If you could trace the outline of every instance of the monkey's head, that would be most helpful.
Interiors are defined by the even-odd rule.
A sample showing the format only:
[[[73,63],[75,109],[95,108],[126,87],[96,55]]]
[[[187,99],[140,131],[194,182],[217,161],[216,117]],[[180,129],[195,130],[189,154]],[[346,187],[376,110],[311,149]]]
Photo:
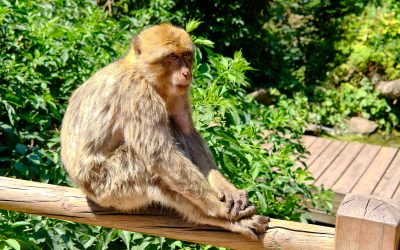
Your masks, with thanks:
[[[164,92],[167,91],[166,95],[181,95],[187,93],[192,80],[192,73],[193,53],[194,47],[189,34],[184,30],[169,24],[161,24],[143,30],[138,36],[133,39],[130,56],[133,54],[135,62],[142,66],[141,68],[145,70],[146,77],[154,84],[157,89]]]

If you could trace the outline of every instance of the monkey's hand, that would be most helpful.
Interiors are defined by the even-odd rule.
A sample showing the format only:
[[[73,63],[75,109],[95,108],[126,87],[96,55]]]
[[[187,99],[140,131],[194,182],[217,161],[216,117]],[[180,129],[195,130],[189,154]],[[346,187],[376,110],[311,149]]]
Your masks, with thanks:
[[[232,228],[230,229],[234,232],[237,232],[242,234],[247,237],[254,240],[259,240],[260,235],[264,234],[268,228],[268,224],[270,220],[269,217],[262,216],[258,215],[254,215],[250,218],[243,219],[235,222],[232,222],[231,226]]]
[[[237,220],[245,217],[249,217],[255,214],[256,210],[255,206],[248,201],[247,194],[246,190],[240,190],[236,189],[233,185],[226,181],[226,183],[222,183],[212,188],[217,192],[219,200],[225,203],[226,207],[226,211],[231,214],[233,220]]]
[[[208,179],[211,186],[217,193],[219,200],[225,203],[226,208],[225,209],[227,213],[231,215],[231,220],[236,220],[254,215],[256,210],[254,205],[248,202],[247,194],[245,190],[238,190],[235,186],[230,183],[223,177],[221,173],[214,169],[209,172]]]

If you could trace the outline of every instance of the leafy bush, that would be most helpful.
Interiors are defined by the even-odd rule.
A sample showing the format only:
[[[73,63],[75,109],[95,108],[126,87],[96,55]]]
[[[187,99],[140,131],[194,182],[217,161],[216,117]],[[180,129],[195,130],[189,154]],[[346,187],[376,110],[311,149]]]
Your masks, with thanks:
[[[146,17],[149,13],[145,10],[132,17],[121,15],[118,20],[108,18],[106,13],[87,0],[70,1],[56,0],[50,4],[45,1],[13,1],[1,0],[0,11],[0,72],[0,128],[0,175],[65,185],[70,183],[59,161],[59,128],[70,92],[101,67],[105,66],[123,54],[132,34],[155,19],[147,18],[140,22],[140,16]],[[294,159],[301,157],[305,151],[296,140],[300,137],[307,113],[298,114],[294,107],[305,104],[305,98],[288,99],[283,96],[277,106],[266,107],[256,103],[246,96],[244,88],[250,85],[245,73],[252,69],[239,51],[231,58],[212,52],[212,42],[200,37],[193,37],[199,47],[196,54],[195,79],[193,91],[194,117],[197,127],[207,141],[224,175],[239,187],[247,189],[251,200],[258,206],[258,212],[278,218],[296,220],[305,219],[306,205],[321,201],[324,206],[329,192],[313,195],[310,190],[318,190],[305,182],[311,178],[308,171],[302,168],[294,168]],[[17,248],[16,243],[23,248],[44,249],[75,249],[140,248],[159,249],[163,247],[176,248],[210,248],[202,246],[133,233],[90,226],[4,211],[0,211],[0,246],[7,248]],[[160,4],[152,7],[159,11],[159,19],[163,19],[165,14]],[[265,141],[271,144],[271,150],[265,150],[261,146]],[[195,29],[199,23],[191,22],[187,29]],[[263,135],[267,131],[271,134],[267,139]]]
[[[363,11],[358,15],[353,14],[345,16],[341,22],[341,28],[344,32],[343,39],[334,44],[339,52],[336,59],[340,63],[332,73],[332,77],[339,81],[343,79],[346,81],[358,82],[364,77],[374,78],[391,80],[400,77],[400,65],[399,61],[400,55],[400,3],[397,1],[385,1],[380,5],[371,3],[367,5]]]
[[[72,90],[89,76],[97,69],[112,61],[118,55],[117,48],[111,48],[115,40],[125,40],[117,24],[106,19],[106,15],[90,3],[83,1],[79,2],[71,1],[57,1],[53,4],[24,1],[13,3],[3,1],[0,11],[0,39],[1,43],[0,62],[2,66],[0,73],[0,89],[2,93],[0,110],[1,120],[0,124],[2,136],[0,140],[1,146],[0,151],[2,155],[1,159],[2,167],[0,173],[23,178],[59,184],[65,183],[65,174],[60,165],[59,154],[59,135],[58,131],[67,100]]]
[[[400,69],[398,62],[400,41],[397,25],[400,21],[399,1],[357,1],[353,0],[339,1],[313,1],[277,0],[271,1],[269,11],[277,14],[272,16],[265,25],[279,40],[280,49],[286,55],[281,67],[286,68],[287,77],[277,85],[280,90],[285,90],[288,94],[298,93],[307,97],[308,103],[306,107],[310,113],[310,122],[331,126],[343,127],[343,119],[357,115],[376,121],[382,130],[389,132],[398,126],[398,107],[394,107],[374,90],[374,85],[380,80],[391,80],[399,77]]]
[[[399,124],[398,110],[394,107],[374,89],[376,83],[380,80],[392,80],[400,77],[400,66],[399,62],[400,40],[398,25],[400,21],[400,4],[396,1],[385,1],[381,4],[375,3],[365,4],[363,10],[356,14],[351,13],[340,18],[338,27],[342,32],[342,36],[334,44],[337,51],[334,66],[331,71],[327,71],[329,87],[317,88],[316,94],[312,98],[311,106],[313,121],[322,124],[334,126],[342,126],[344,119],[350,116],[358,115],[376,121],[380,128],[389,132]]]
[[[375,91],[370,81],[365,77],[361,82],[359,87],[346,83],[342,84],[339,88],[333,88],[327,89],[318,87],[316,95],[321,95],[321,103],[312,103],[310,106],[311,111],[310,118],[311,121],[317,124],[322,124],[332,126],[344,127],[344,122],[346,118],[353,116],[361,116],[368,119],[374,120],[378,123],[379,127],[389,132],[393,129],[393,127],[398,125],[398,118],[392,110],[392,109],[385,99],[379,97],[379,93]]]
[[[194,112],[194,116],[198,129],[209,144],[213,154],[222,171],[236,186],[248,190],[250,198],[257,206],[260,213],[283,219],[300,220],[302,213],[308,204],[314,201],[310,191],[313,187],[305,185],[305,181],[311,178],[307,170],[300,168],[293,169],[293,157],[302,155],[305,149],[295,140],[302,136],[306,113],[300,116],[292,100],[282,100],[279,107],[266,107],[253,101],[247,97],[243,88],[249,84],[244,74],[246,70],[250,70],[249,64],[243,59],[241,52],[237,52],[232,59],[208,53],[209,63],[198,63],[194,76],[195,82],[193,98],[196,108]],[[261,147],[264,142],[271,144],[272,150],[267,151]],[[203,52],[197,51],[198,60],[202,58]],[[262,135],[267,131],[271,132],[268,138]]]

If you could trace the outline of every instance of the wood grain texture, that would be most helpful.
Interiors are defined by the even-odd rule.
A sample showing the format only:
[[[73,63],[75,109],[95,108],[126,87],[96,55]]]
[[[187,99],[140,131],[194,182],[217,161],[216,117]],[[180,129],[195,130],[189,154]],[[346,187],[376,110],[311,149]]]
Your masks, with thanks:
[[[379,146],[366,144],[361,151],[344,173],[338,180],[332,188],[333,191],[337,193],[345,194],[349,193],[351,189],[352,189],[374,158],[378,152],[380,148]]]
[[[332,162],[342,151],[347,144],[346,142],[339,141],[333,140],[330,144],[328,148],[327,148],[320,154],[318,158],[314,160],[312,164],[309,166],[309,170],[313,173],[313,177],[316,179],[321,176],[323,172],[327,169]]]
[[[373,192],[373,194],[379,197],[386,198],[391,198],[394,194],[400,182],[400,153],[398,153],[391,163],[384,175]]]
[[[335,159],[331,164],[327,170],[315,181],[315,185],[319,186],[323,186],[327,188],[331,188],[347,169],[348,167],[353,161],[357,156],[361,150],[364,146],[364,144],[358,143],[348,143],[343,150]]]
[[[0,176],[0,209],[36,214],[54,218],[95,225],[162,236],[187,241],[208,244],[235,249],[333,249],[334,241],[334,228],[271,219],[270,227],[265,235],[261,237],[260,241],[252,241],[240,235],[219,228],[208,226],[197,226],[186,222],[172,212],[155,208],[148,209],[132,214],[124,214],[99,207],[87,198],[79,189],[20,180]]]
[[[313,136],[305,135],[301,137],[300,142],[303,143],[304,148],[305,146],[306,152],[305,157],[300,159],[296,159],[294,156],[293,158],[295,162],[295,168],[302,168],[302,169],[306,168],[306,164],[308,163],[304,162],[309,158],[310,154],[309,149],[313,143],[317,140],[317,137]]]
[[[307,148],[310,154],[306,159],[305,161],[306,165],[308,165],[312,164],[313,161],[318,158],[318,157],[329,145],[332,141],[333,140],[329,140],[317,137],[315,141],[313,142],[309,148]]]
[[[400,183],[399,186],[398,186],[396,191],[392,198],[396,200],[400,200]]]
[[[308,148],[309,148],[316,139],[318,137],[306,135],[304,135],[301,137],[301,141],[307,149]]]
[[[377,249],[382,250],[397,250],[399,246],[400,234],[400,201],[390,200],[383,200],[379,198],[371,196],[362,196],[354,194],[347,194],[337,212],[335,247],[336,250],[373,250]]]
[[[354,187],[350,192],[361,194],[372,194],[373,191],[391,163],[393,159],[398,151],[398,149],[389,147],[382,147],[368,168]]]

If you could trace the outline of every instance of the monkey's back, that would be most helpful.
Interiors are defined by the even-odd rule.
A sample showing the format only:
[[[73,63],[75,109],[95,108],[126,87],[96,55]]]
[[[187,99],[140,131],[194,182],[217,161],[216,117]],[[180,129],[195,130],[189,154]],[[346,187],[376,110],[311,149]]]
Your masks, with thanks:
[[[122,139],[120,120],[116,119],[121,115],[121,105],[125,105],[126,101],[126,87],[130,80],[126,71],[124,71],[119,60],[101,69],[74,91],[71,97],[66,111],[64,117],[61,130],[61,158],[64,166],[72,178],[76,181],[76,177],[78,173],[84,171],[85,161],[88,157],[96,158],[94,160],[100,163],[116,148]]]
[[[100,70],[79,87],[71,96],[63,121],[61,132],[61,158],[64,166],[72,180],[92,199],[103,206],[110,206],[122,197],[135,197],[140,200],[152,185],[157,178],[147,170],[146,161],[143,157],[148,157],[141,151],[145,148],[157,144],[159,148],[165,149],[163,137],[158,137],[150,143],[133,148],[127,144],[124,138],[127,134],[129,138],[155,138],[155,133],[147,124],[169,123],[168,114],[163,100],[146,80],[144,76],[136,71],[135,65],[129,64],[122,59]],[[145,189],[132,187],[147,187]]]

